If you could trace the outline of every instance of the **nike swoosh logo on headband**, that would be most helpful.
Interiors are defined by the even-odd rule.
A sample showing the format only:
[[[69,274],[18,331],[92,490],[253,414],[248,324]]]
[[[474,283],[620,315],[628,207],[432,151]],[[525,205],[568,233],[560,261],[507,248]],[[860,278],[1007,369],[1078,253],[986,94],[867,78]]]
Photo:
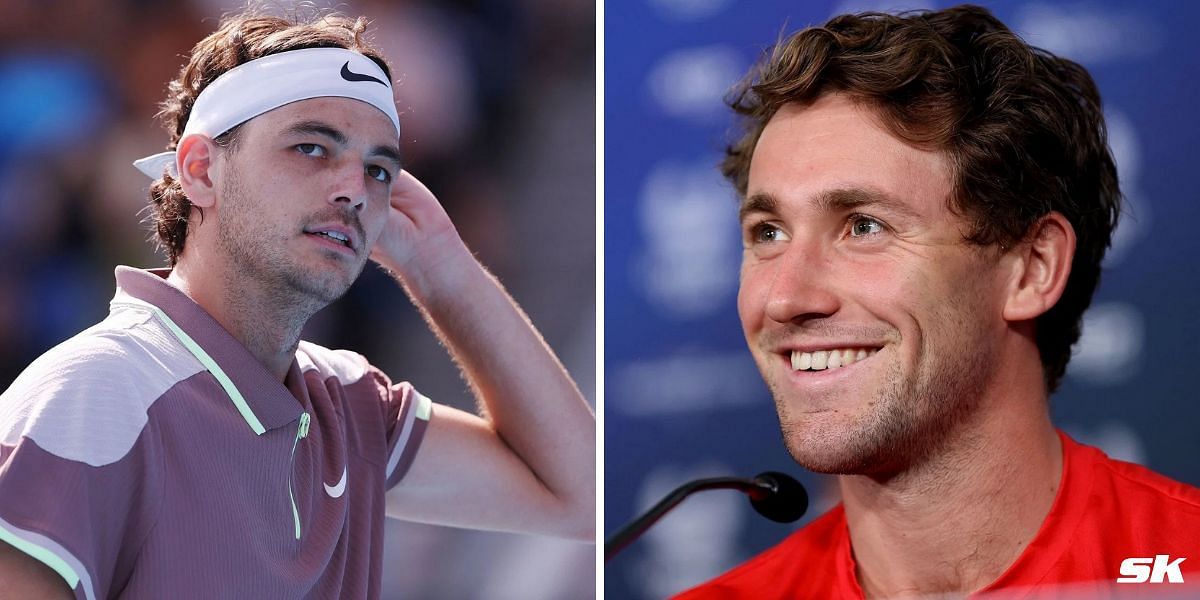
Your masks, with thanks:
[[[356,73],[349,70],[349,60],[341,68],[340,74],[343,79],[353,82],[365,82],[369,81],[378,83],[387,87],[387,85],[384,81],[369,75]]]

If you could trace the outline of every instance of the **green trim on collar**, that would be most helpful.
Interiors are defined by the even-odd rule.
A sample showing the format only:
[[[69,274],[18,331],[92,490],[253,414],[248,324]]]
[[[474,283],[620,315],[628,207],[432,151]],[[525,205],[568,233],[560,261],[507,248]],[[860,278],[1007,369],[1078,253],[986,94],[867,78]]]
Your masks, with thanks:
[[[114,303],[125,303],[150,309],[215,378],[225,391],[243,418],[257,435],[261,435],[265,432],[265,428],[251,409],[243,396],[228,376],[208,353],[172,320],[166,313],[156,306],[145,302],[130,298]]]

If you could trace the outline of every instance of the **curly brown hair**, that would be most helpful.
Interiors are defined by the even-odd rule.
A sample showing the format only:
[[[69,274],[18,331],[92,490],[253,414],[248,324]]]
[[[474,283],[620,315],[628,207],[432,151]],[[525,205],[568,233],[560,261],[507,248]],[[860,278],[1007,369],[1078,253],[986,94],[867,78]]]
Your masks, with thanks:
[[[265,16],[249,11],[223,18],[217,30],[196,44],[187,63],[176,78],[169,83],[167,96],[158,115],[170,135],[168,150],[175,150],[197,97],[210,84],[221,75],[238,65],[276,53],[311,48],[344,48],[359,52],[380,65],[390,81],[391,70],[380,52],[364,38],[369,22],[363,17],[352,19],[333,13],[310,18]],[[184,249],[193,210],[203,219],[203,210],[192,205],[178,182],[167,173],[152,183],[149,192],[151,213],[148,219],[159,247],[166,252],[170,267],[175,266]],[[236,145],[238,125],[213,140],[220,146],[233,149]]]
[[[778,43],[731,93],[728,104],[745,120],[743,135],[727,148],[721,170],[742,196],[746,195],[749,168],[758,139],[769,120],[785,103],[809,104],[827,92],[845,93],[872,106],[892,134],[915,147],[943,152],[951,161],[953,187],[949,207],[971,223],[966,241],[975,245],[1008,247],[1025,238],[1033,224],[1053,210],[1063,214],[1075,229],[1077,244],[1067,285],[1060,300],[1036,320],[1036,339],[1048,392],[1058,387],[1081,331],[1081,320],[1099,282],[1101,262],[1116,227],[1121,201],[1116,168],[1109,150],[1099,93],[1089,73],[1081,65],[1027,44],[984,8],[967,5],[938,11],[918,11],[896,15],[872,13],[837,16],[821,27],[807,28]]]

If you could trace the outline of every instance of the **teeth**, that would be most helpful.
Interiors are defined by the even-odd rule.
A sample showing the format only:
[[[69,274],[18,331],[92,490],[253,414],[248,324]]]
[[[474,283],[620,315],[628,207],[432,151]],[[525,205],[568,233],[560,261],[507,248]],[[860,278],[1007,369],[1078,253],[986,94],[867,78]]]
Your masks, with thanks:
[[[828,352],[824,351],[818,351],[813,353],[813,357],[811,369],[816,370],[822,370],[828,367],[827,366]]]
[[[316,233],[319,235],[323,235],[332,239],[340,242],[345,245],[349,246],[349,238],[341,233],[329,231],[321,231]]]
[[[811,364],[812,355],[808,353],[793,352],[791,355],[792,366],[793,370],[806,370],[810,368]]]
[[[823,370],[844,367],[873,356],[878,352],[879,348],[871,349],[860,348],[858,349],[849,348],[845,349],[826,350],[811,352],[792,351],[791,356],[791,363],[793,370]]]

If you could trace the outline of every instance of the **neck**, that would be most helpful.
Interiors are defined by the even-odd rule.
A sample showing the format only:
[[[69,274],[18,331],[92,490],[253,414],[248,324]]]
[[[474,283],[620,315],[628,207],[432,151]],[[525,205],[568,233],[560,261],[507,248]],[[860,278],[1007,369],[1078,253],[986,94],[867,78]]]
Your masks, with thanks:
[[[896,475],[884,478],[848,474],[839,478],[860,584],[867,598],[878,598],[941,594],[964,595],[979,590],[998,578],[1031,542],[1051,508],[1060,483],[1062,468],[1061,442],[1050,421],[1040,377],[1014,377],[991,389],[1007,391],[1002,397],[985,398],[977,417],[963,424],[938,454]]]
[[[279,380],[283,381],[293,360],[303,326],[319,307],[313,307],[310,302],[246,276],[243,270],[237,268],[205,269],[202,260],[185,261],[181,260],[170,273],[167,280],[181,290],[200,306],[237,340]]]

